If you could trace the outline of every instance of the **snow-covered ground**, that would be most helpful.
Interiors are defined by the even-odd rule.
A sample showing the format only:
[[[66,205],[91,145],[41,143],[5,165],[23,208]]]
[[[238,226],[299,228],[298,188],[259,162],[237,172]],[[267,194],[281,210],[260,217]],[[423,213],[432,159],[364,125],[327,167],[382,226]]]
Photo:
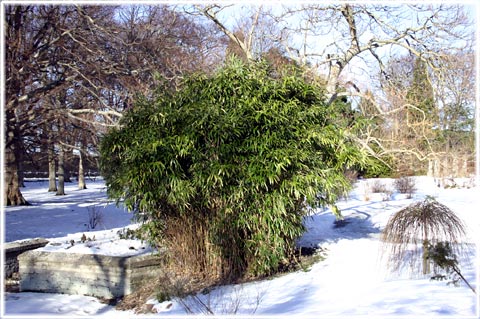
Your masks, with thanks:
[[[478,318],[478,297],[462,282],[459,287],[447,285],[445,281],[432,281],[428,278],[413,278],[404,275],[387,273],[381,254],[380,233],[392,214],[413,202],[424,199],[429,194],[456,212],[468,227],[468,243],[478,243],[478,231],[480,227],[480,188],[438,189],[432,179],[422,177],[417,179],[417,190],[412,199],[406,199],[404,194],[395,193],[390,201],[382,201],[381,194],[371,194],[365,199],[365,187],[369,181],[359,181],[349,198],[338,203],[347,223],[344,227],[334,227],[335,217],[327,210],[319,210],[306,219],[307,232],[299,241],[301,245],[320,247],[326,252],[326,259],[313,265],[309,271],[299,271],[271,279],[239,285],[220,287],[207,294],[200,294],[194,299],[167,301],[161,303],[151,300],[154,309],[163,316],[185,316],[185,305],[201,313],[200,300],[216,314],[239,314],[265,316],[291,315],[301,317],[326,317],[357,318],[425,317]],[[119,241],[117,232],[125,227],[136,227],[130,223],[132,215],[107,200],[104,185],[101,180],[87,184],[87,190],[76,190],[76,185],[66,186],[67,196],[57,196],[45,192],[48,185],[44,182],[28,182],[23,195],[34,205],[26,207],[5,207],[4,228],[6,241],[11,241],[37,237],[45,237],[55,244],[43,248],[48,250],[59,249],[85,253],[100,251],[115,255],[123,255],[125,247],[142,254],[149,249],[138,242]],[[114,316],[118,318],[131,318],[136,316],[130,311],[118,311],[92,297],[41,293],[4,293],[4,311],[7,316],[30,315],[49,317],[60,315],[68,317]],[[462,260],[461,269],[467,280],[478,290],[478,260],[474,250],[472,255]],[[89,231],[89,208],[94,206],[102,212],[102,219],[94,231]],[[83,234],[96,241],[79,242]],[[141,315],[156,318],[160,314]],[[383,179],[388,186],[393,180]]]

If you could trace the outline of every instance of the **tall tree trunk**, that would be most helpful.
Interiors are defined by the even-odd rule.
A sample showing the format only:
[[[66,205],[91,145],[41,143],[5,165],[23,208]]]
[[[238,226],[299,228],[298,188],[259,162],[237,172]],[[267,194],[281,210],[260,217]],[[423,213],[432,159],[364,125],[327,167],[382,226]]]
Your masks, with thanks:
[[[71,177],[70,171],[68,166],[65,165],[65,154],[64,156],[64,182],[69,183],[71,183],[72,182]]]
[[[427,176],[430,177],[435,177],[434,172],[434,163],[435,159],[429,159],[428,162]]]
[[[18,142],[15,147],[18,166],[18,171],[17,169],[18,175],[18,183],[20,188],[24,188],[25,187],[24,180],[24,161],[26,157],[25,149],[24,148],[23,143],[19,142]]]
[[[443,178],[442,173],[442,156],[438,156],[435,161],[434,166],[435,164],[434,172],[435,170],[435,177],[436,177],[440,180],[444,179]]]
[[[87,188],[85,183],[85,179],[83,163],[83,148],[80,148],[79,153],[79,157],[78,176],[78,189],[82,190]]]
[[[330,66],[328,78],[326,86],[327,96],[327,97],[329,101],[328,103],[330,104],[335,100],[337,96],[337,92],[336,92],[338,85],[339,78],[342,71],[341,62],[337,62],[339,63],[331,63]]]
[[[452,159],[451,172],[451,176],[454,178],[462,177],[460,175],[460,169],[459,160],[457,156],[452,154],[453,158]]]
[[[59,149],[58,160],[58,186],[56,195],[65,195],[64,187],[65,183],[65,176],[64,157],[64,150],[62,146],[60,145]]]
[[[428,238],[427,219],[425,213],[422,213],[423,219],[422,217],[423,233],[423,245],[422,264],[423,275],[430,273],[430,261],[428,257],[428,250],[429,242]]]
[[[48,192],[56,192],[57,190],[56,177],[56,167],[54,149],[54,145],[49,140],[48,145],[48,151],[47,149],[48,155],[48,159],[49,179],[49,187]]]
[[[462,170],[461,168],[462,173],[462,177],[467,177],[469,176],[468,167],[468,155],[463,155],[462,158]],[[478,156],[480,156],[479,154]]]
[[[29,205],[23,196],[20,190],[19,176],[18,172],[19,172],[18,150],[21,149],[15,144],[19,143],[15,138],[6,146],[5,151],[4,157],[5,161],[5,170],[4,201],[4,205],[8,206]],[[15,134],[13,131],[7,131],[7,137],[11,133],[12,135]]]
[[[25,187],[24,180],[25,177],[24,170],[22,162],[23,161],[22,156],[21,156],[18,162],[18,174],[19,186],[20,188],[24,188]]]

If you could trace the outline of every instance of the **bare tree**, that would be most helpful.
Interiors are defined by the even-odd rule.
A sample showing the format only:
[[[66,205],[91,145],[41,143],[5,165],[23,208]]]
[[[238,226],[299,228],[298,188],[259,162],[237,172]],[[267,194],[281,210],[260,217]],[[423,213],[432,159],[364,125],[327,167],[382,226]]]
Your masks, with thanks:
[[[411,98],[408,88],[395,87],[395,82],[411,85],[412,78],[398,79],[397,74],[389,72],[388,67],[389,61],[407,56],[413,61],[418,61],[427,72],[429,85],[434,88],[435,104],[435,112],[439,106],[437,97],[444,93],[437,87],[436,82],[441,82],[445,73],[449,73],[448,61],[452,55],[463,52],[471,52],[474,41],[474,32],[473,25],[464,6],[447,4],[429,5],[383,5],[342,3],[340,4],[324,4],[286,5],[281,8],[254,7],[250,12],[257,10],[269,15],[281,32],[269,34],[271,38],[282,46],[291,59],[324,78],[328,98],[331,102],[341,96],[347,96],[353,101],[368,100],[371,106],[376,109],[376,117],[384,117],[383,126],[376,125],[367,127],[354,138],[373,153],[388,154],[407,157],[420,161],[426,161],[434,156],[438,151],[432,144],[433,131],[432,127],[438,123],[438,116],[434,118],[424,112],[415,99]],[[215,5],[197,7],[202,14],[209,19],[244,52],[251,50],[247,44],[253,41],[247,35],[255,36],[261,34],[256,32],[243,33],[243,38],[237,35],[222,10],[234,10],[230,7]],[[399,142],[400,134],[392,135],[386,142],[384,134],[376,129],[394,125],[389,128],[390,133],[397,132],[414,113],[420,117],[408,124],[410,134],[422,138],[423,147],[419,149],[419,143],[413,143],[407,139]],[[252,18],[251,28],[259,28],[258,20]],[[386,87],[382,85],[381,79],[391,84]]]
[[[437,71],[441,65],[442,53],[455,42],[458,49],[462,49],[472,41],[472,34],[465,30],[469,23],[462,6],[444,5],[419,5],[415,6],[405,5],[390,6],[338,4],[340,5],[310,5],[294,8],[286,8],[285,13],[277,18],[279,22],[300,14],[302,18],[296,27],[286,27],[292,30],[304,34],[304,40],[298,45],[292,47],[291,54],[297,54],[297,59],[301,61],[307,61],[327,74],[327,90],[333,99],[342,80],[342,73],[356,71],[352,66],[359,68],[363,65],[370,74],[378,74],[377,70],[384,74],[385,64],[392,56],[408,54],[421,58],[432,70]],[[358,88],[362,87],[361,78],[350,78]],[[319,45],[305,45],[305,41],[314,41],[318,41]]]
[[[68,86],[77,81],[81,76],[75,69],[81,49],[92,50],[81,46],[78,33],[87,32],[88,27],[84,23],[86,18],[81,14],[78,7],[70,6],[59,6],[43,5],[37,6],[5,5],[5,37],[6,41],[5,68],[5,115],[6,123],[5,146],[5,205],[18,205],[27,204],[19,189],[19,170],[21,162],[21,153],[25,138],[36,134],[44,122],[51,119],[50,115],[42,117],[42,115],[50,114],[49,103],[45,103],[47,95],[58,94],[59,90],[67,90]],[[96,10],[97,14],[103,14],[103,10]]]
[[[55,78],[43,76],[50,66],[47,47],[59,39],[52,34],[48,33],[49,22],[48,18],[53,14],[49,11],[29,6],[7,6],[5,8],[5,35],[7,48],[5,58],[5,117],[6,123],[5,146],[5,205],[19,205],[28,204],[21,194],[19,187],[19,170],[22,145],[22,132],[27,124],[34,118],[39,106],[35,103],[41,95],[51,90],[65,81],[63,75]],[[34,15],[44,15],[46,20],[33,22]],[[33,57],[40,58],[39,61],[48,61],[41,64],[33,61]],[[28,100],[29,106],[24,102]]]
[[[448,57],[444,60],[446,72],[435,82],[437,91],[442,93],[437,95],[437,99],[439,115],[438,119],[439,123],[440,136],[442,143],[436,146],[436,156],[433,156],[430,160],[431,175],[442,178],[451,176],[456,177],[465,177],[474,174],[474,134],[475,128],[474,124],[475,112],[475,92],[474,57],[472,51],[466,51],[457,53]]]
[[[196,5],[194,14],[206,17],[226,38],[226,55],[235,55],[245,61],[253,61],[265,56],[269,52],[278,51],[276,52],[284,51],[280,41],[283,37],[282,30],[278,28],[275,20],[271,18],[270,8],[262,5],[256,6],[241,6],[239,9],[242,15],[233,21],[229,18],[228,22],[231,28],[227,27],[225,17],[233,11],[236,7],[232,5],[223,6],[215,4],[207,5]]]
[[[5,205],[27,204],[20,191],[19,182],[26,139],[38,135],[43,137],[35,139],[37,145],[50,141],[58,151],[62,142],[64,151],[82,148],[83,141],[75,141],[81,136],[77,131],[94,132],[93,137],[87,144],[93,147],[98,134],[102,134],[108,127],[117,125],[123,111],[131,107],[136,94],[146,94],[154,88],[157,75],[175,84],[183,72],[197,70],[214,61],[209,54],[214,51],[215,43],[203,27],[192,22],[184,15],[167,6],[130,6],[121,8],[116,6],[42,5],[5,5],[5,89],[6,132],[5,137]],[[64,136],[50,132],[47,123],[56,123],[57,132],[63,128]]]

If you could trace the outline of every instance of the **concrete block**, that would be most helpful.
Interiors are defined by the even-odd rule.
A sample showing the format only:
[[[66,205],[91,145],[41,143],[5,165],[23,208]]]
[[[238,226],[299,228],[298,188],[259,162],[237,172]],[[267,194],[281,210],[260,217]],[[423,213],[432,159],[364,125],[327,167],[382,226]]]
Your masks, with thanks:
[[[18,256],[20,280],[20,291],[29,291],[76,294],[107,298],[115,298],[130,294],[144,282],[160,276],[162,272],[162,256],[155,254],[149,254],[137,256],[124,257],[58,252],[36,251],[28,251]]]
[[[30,250],[36,249],[44,246],[48,244],[48,241],[42,238],[36,238],[36,239],[21,241],[12,242],[8,242],[3,245],[5,256],[5,273],[5,278],[9,278],[14,274],[12,273],[18,272],[19,266],[17,257],[24,252]]]

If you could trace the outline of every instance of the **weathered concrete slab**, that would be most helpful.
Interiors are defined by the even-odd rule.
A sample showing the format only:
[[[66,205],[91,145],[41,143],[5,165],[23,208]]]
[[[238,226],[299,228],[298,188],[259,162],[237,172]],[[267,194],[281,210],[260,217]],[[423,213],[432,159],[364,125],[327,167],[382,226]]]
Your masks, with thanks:
[[[143,283],[159,276],[162,270],[162,257],[157,254],[149,254],[137,256],[123,257],[59,252],[29,251],[18,256],[19,261],[20,291],[29,291],[86,295],[111,299],[129,294],[141,287]]]
[[[36,249],[47,245],[48,241],[42,238],[37,238],[35,239],[22,241],[10,242],[4,244],[3,247],[5,255],[5,273],[5,278],[10,278],[14,272],[18,272],[19,268],[19,265],[17,257],[22,253],[26,251]]]

